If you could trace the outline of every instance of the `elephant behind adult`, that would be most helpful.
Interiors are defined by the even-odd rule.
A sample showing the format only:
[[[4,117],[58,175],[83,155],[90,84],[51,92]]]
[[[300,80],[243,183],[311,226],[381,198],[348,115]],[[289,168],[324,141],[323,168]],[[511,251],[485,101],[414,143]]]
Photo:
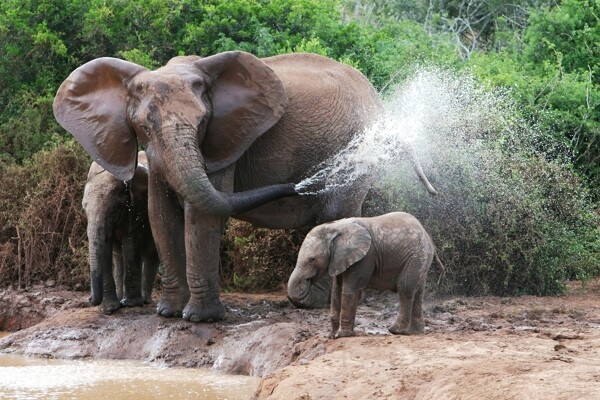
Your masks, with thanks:
[[[138,162],[134,175],[130,181],[124,183],[95,162],[91,164],[86,182],[82,204],[88,220],[87,229],[91,283],[90,304],[99,306],[101,312],[110,314],[122,306],[140,306],[151,301],[151,293],[159,264],[158,255],[152,235],[148,218],[148,171],[146,154],[140,151],[137,156]]]
[[[219,299],[219,245],[224,219],[233,215],[262,227],[291,228],[357,215],[373,178],[367,173],[348,186],[332,192],[298,196],[291,182],[298,182],[314,173],[317,166],[335,154],[366,128],[382,111],[380,99],[369,81],[354,68],[315,54],[291,54],[261,59],[244,52],[226,52],[203,58],[192,56],[174,58],[164,67],[151,71],[132,63],[112,58],[95,59],[75,70],[60,87],[54,105],[56,118],[102,166],[125,181],[132,175],[136,141],[144,147],[148,155],[150,169],[149,210],[153,232],[165,271],[163,278],[163,294],[156,311],[165,316],[183,314],[183,318],[195,321],[217,320],[224,316],[224,308]]]

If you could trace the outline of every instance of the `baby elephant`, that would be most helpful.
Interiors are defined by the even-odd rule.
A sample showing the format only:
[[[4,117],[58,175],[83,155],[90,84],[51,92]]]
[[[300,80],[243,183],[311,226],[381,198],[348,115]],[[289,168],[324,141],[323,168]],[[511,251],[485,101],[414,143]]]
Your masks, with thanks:
[[[356,310],[362,290],[368,287],[383,290],[397,291],[400,299],[400,312],[395,322],[388,330],[394,334],[407,334],[424,332],[424,324],[422,310],[422,302],[428,269],[434,259],[443,272],[444,268],[436,253],[435,247],[428,233],[414,216],[400,211],[370,218],[350,218],[320,225],[311,230],[301,246],[296,266],[288,282],[288,296],[292,303],[306,303],[307,296],[311,296],[312,283],[327,273],[332,277],[333,285],[331,296],[331,338],[353,336]]]
[[[90,167],[85,188],[82,204],[88,219],[87,230],[89,245],[89,258],[91,277],[91,289],[90,304],[99,306],[101,312],[110,314],[122,306],[140,306],[151,301],[151,294],[159,263],[158,255],[151,232],[148,217],[148,173],[146,153],[139,152],[137,165],[133,179],[126,183],[118,179],[95,162]]]

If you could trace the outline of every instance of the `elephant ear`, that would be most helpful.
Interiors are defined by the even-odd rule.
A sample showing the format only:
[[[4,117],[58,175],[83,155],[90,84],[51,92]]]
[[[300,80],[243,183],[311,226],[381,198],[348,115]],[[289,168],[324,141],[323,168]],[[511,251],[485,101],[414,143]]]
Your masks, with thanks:
[[[201,148],[206,164],[207,171],[211,172],[224,168],[233,163],[250,147],[252,143],[275,124],[285,112],[287,105],[287,98],[282,83],[272,69],[255,56],[244,52],[225,52],[198,60],[193,65],[208,75],[211,88],[209,95],[213,106],[212,115]]]
[[[74,70],[61,85],[55,97],[53,106],[56,119],[67,131],[71,133],[97,163],[121,180],[126,181],[133,177],[136,165],[137,144],[134,133],[127,119],[127,84],[136,74],[147,70],[136,64],[118,59],[105,57],[93,60]]]
[[[330,244],[330,261],[328,269],[329,275],[333,277],[342,273],[352,265],[364,258],[368,252],[370,248],[372,240],[370,233],[365,227],[355,222],[348,220],[344,220],[331,225],[331,229],[335,234],[331,235]]]

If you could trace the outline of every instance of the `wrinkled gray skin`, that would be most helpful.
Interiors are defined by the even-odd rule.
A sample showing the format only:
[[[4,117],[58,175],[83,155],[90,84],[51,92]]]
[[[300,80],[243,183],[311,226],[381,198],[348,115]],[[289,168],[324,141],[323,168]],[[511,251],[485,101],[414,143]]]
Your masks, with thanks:
[[[391,290],[398,293],[400,301],[400,312],[395,322],[388,330],[394,334],[407,334],[420,333],[424,331],[422,304],[427,273],[434,258],[443,272],[444,268],[436,253],[435,247],[430,237],[418,220],[408,213],[395,212],[376,217],[368,218],[350,218],[318,226],[311,230],[301,246],[296,266],[288,282],[288,298],[294,303],[304,303],[313,296],[313,281],[327,274],[332,277],[333,284],[331,296],[331,329],[330,338],[353,336],[356,310],[361,293],[367,287],[383,290]]]
[[[112,58],[95,59],[75,70],[60,87],[54,101],[54,113],[59,123],[70,132],[97,162],[122,180],[129,180],[133,173],[136,145],[144,146],[149,160],[149,212],[152,229],[164,269],[162,295],[156,311],[163,316],[179,316],[195,322],[223,319],[225,309],[219,298],[219,244],[226,217],[233,216],[267,228],[295,228],[351,216],[358,216],[372,179],[368,173],[347,187],[331,192],[298,196],[293,184],[313,174],[319,164],[335,154],[374,120],[382,110],[380,99],[369,81],[354,68],[314,54],[292,54],[260,59],[246,52],[226,52],[207,57],[176,57],[154,72],[132,63]]]
[[[117,178],[95,162],[90,166],[82,203],[88,220],[87,231],[89,246],[89,258],[91,281],[91,289],[90,304],[99,306],[101,312],[110,314],[122,306],[138,306],[152,302],[151,294],[159,263],[158,255],[151,232],[148,216],[148,176],[147,159],[144,152],[138,152],[138,164],[133,177],[127,184]]]

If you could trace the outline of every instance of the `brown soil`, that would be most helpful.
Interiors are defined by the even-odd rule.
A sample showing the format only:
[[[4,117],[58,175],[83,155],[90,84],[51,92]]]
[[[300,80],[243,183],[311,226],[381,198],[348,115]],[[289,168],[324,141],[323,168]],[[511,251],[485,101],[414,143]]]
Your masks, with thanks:
[[[328,310],[300,310],[290,306],[283,293],[266,295],[224,294],[222,299],[228,308],[227,321],[209,324],[194,324],[179,320],[158,317],[151,306],[121,310],[112,316],[100,315],[94,307],[87,307],[87,294],[42,287],[26,291],[0,291],[0,330],[20,330],[0,340],[0,352],[59,358],[117,358],[138,359],[170,366],[209,367],[221,372],[264,377],[253,398],[260,399],[460,399],[600,399],[600,278],[583,287],[574,283],[566,296],[504,298],[492,297],[437,299],[427,301],[425,308],[427,333],[416,336],[391,336],[386,331],[396,314],[397,300],[392,293],[368,292],[357,313],[358,337],[333,340],[328,339]]]

